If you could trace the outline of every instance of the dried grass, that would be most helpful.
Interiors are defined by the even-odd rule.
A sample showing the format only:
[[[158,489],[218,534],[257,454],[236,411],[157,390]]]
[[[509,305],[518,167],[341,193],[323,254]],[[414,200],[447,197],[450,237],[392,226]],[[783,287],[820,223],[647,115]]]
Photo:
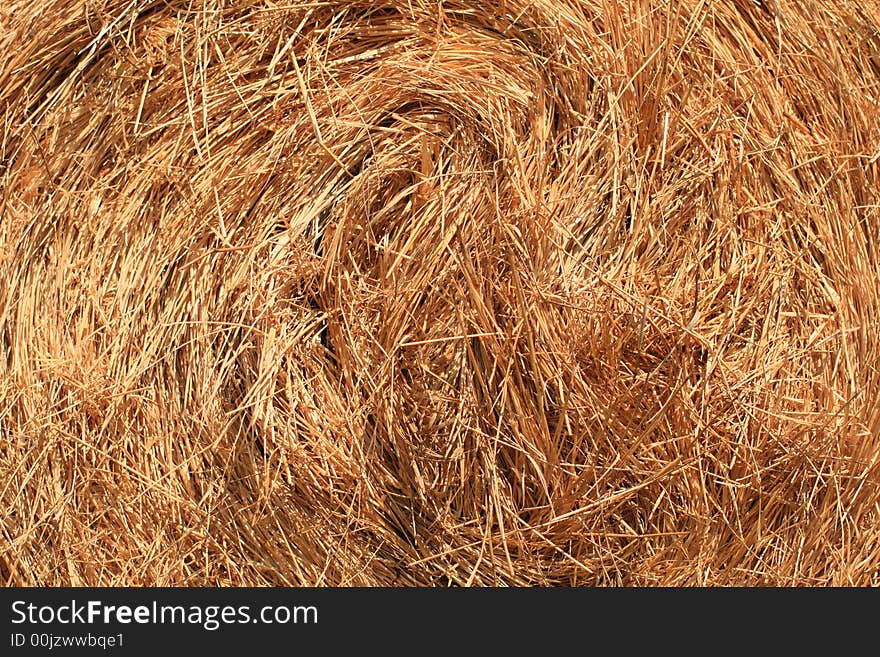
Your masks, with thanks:
[[[0,581],[10,585],[877,585],[880,566],[880,5],[877,1],[585,1],[5,0],[0,8],[0,272]]]

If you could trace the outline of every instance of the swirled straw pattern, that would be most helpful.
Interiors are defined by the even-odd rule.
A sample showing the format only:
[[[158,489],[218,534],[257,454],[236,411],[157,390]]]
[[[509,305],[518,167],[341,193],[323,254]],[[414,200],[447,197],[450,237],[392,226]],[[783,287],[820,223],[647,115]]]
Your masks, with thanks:
[[[879,584],[880,556],[880,5],[877,1],[353,0],[6,0],[0,8],[0,519],[0,580],[11,585],[580,585]]]

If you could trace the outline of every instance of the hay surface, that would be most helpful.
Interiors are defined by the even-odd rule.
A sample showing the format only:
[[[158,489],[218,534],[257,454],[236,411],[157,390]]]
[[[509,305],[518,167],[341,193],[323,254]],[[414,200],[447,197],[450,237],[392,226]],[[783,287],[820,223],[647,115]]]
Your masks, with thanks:
[[[879,584],[880,550],[880,2],[866,1],[586,1],[6,0],[0,6],[0,581],[12,585],[526,585]]]

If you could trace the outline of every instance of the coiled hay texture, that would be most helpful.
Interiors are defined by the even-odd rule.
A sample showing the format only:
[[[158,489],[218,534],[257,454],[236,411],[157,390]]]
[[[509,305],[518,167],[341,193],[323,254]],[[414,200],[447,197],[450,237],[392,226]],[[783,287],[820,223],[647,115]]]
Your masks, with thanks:
[[[353,0],[4,0],[0,36],[2,222],[0,226],[0,577],[5,584],[52,585],[769,585],[877,584],[880,567],[880,4],[876,1]]]

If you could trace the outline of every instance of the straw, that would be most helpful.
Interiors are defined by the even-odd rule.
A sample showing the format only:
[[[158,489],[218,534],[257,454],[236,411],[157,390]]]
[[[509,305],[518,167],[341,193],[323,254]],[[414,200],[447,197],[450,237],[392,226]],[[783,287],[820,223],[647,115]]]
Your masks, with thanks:
[[[0,10],[0,575],[5,585],[575,585],[878,585],[880,568],[880,240],[880,6],[879,2],[524,0],[492,1],[6,0]]]

